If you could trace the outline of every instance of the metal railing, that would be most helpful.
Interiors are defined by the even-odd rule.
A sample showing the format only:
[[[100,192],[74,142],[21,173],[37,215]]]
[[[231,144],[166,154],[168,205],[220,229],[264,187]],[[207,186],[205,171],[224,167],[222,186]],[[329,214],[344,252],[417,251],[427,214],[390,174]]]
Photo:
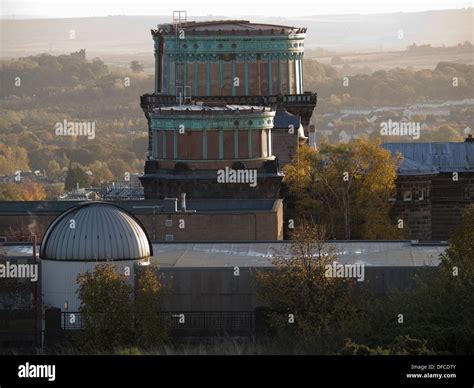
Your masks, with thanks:
[[[252,331],[255,327],[255,313],[252,311],[222,311],[214,312],[204,311],[200,312],[192,311],[177,311],[173,312],[167,311],[158,314],[157,323],[161,325],[165,325],[171,330],[223,331]],[[82,329],[82,321],[80,312],[61,312],[61,328],[64,330],[77,330]]]

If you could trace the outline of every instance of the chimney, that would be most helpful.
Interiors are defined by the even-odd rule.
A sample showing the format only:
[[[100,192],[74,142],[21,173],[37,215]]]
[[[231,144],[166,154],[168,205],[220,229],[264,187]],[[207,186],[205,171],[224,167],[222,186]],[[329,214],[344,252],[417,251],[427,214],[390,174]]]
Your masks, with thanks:
[[[186,212],[186,193],[181,193],[180,198],[181,196],[181,211]]]

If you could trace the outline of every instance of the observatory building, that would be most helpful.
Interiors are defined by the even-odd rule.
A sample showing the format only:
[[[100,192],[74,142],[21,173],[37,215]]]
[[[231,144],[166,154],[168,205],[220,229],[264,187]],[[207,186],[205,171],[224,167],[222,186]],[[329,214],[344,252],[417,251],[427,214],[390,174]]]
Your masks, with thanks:
[[[151,242],[140,222],[133,216],[121,208],[105,202],[87,202],[72,208],[62,214],[51,223],[44,235],[40,249],[40,256],[42,265],[41,278],[44,304],[50,307],[62,308],[60,310],[78,311],[79,303],[76,292],[78,288],[76,281],[78,275],[93,270],[98,263],[113,262],[120,273],[129,274],[132,283],[135,264],[146,264],[154,253]]]
[[[155,52],[155,89],[153,94],[146,94],[141,97],[141,105],[147,119],[149,132],[148,153],[144,175],[140,178],[144,188],[146,199],[161,199],[167,197],[177,197],[184,191],[192,198],[277,198],[282,177],[279,166],[288,163],[296,151],[299,142],[306,140],[310,117],[316,104],[316,93],[304,93],[303,80],[303,63],[305,28],[253,23],[241,20],[194,22],[178,19],[173,24],[163,24],[152,30]],[[258,182],[256,188],[241,183],[222,185],[217,182],[218,170],[226,168],[240,170],[256,170]],[[275,122],[281,122],[289,121],[288,127],[275,126]]]

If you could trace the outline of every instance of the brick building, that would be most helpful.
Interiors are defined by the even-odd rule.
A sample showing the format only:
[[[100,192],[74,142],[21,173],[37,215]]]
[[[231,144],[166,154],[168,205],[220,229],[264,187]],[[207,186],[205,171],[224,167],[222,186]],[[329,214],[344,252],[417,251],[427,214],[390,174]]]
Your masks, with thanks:
[[[155,47],[155,89],[153,94],[146,94],[141,97],[141,105],[148,122],[149,131],[148,154],[144,176],[140,178],[144,187],[146,199],[159,199],[185,192],[192,198],[277,198],[281,180],[278,159],[285,163],[291,159],[298,144],[298,140],[308,128],[311,115],[316,104],[316,93],[304,93],[302,64],[306,29],[278,25],[256,24],[241,20],[198,22],[177,20],[172,24],[162,24],[152,31]],[[243,170],[256,169],[259,179],[258,188],[241,185],[216,185],[216,172],[225,167]],[[277,133],[272,133],[274,122],[284,121],[286,111],[295,116],[298,126],[292,129],[279,127]]]
[[[125,201],[112,201],[113,204],[122,208],[138,218],[153,241],[183,241],[270,240],[283,240],[283,207],[282,200],[276,199],[230,200],[226,199],[200,200],[189,200],[184,204],[176,199],[167,200]],[[0,202],[0,241],[30,241],[32,232],[41,240],[44,232],[50,223],[62,213],[81,202],[75,201],[19,201],[17,202]]]
[[[394,203],[394,214],[399,219],[403,219],[408,231],[407,237],[422,240],[447,240],[459,224],[464,209],[474,203],[474,143],[470,137],[465,142],[455,143],[387,143],[382,146],[395,155],[399,152],[403,158],[397,173],[397,190],[391,199]]]

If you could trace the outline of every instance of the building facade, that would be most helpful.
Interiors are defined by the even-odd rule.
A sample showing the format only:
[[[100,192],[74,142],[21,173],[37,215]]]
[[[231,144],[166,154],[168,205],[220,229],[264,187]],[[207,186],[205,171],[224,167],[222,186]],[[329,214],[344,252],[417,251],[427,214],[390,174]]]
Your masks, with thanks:
[[[469,137],[465,142],[455,143],[387,143],[382,146],[390,151],[394,156],[399,153],[403,158],[397,172],[397,189],[392,198],[394,215],[399,219],[403,220],[407,231],[407,237],[420,240],[447,240],[456,229],[460,223],[464,209],[474,203],[474,142]]]
[[[184,190],[193,198],[277,198],[281,179],[278,159],[288,162],[296,151],[299,136],[303,136],[316,103],[316,93],[304,93],[303,78],[303,63],[305,28],[298,28],[228,20],[207,22],[181,22],[159,25],[152,33],[155,51],[155,89],[153,94],[146,94],[141,97],[141,105],[147,119],[149,130],[148,159],[145,165],[145,173],[141,180],[144,187],[146,199],[158,199],[171,195],[176,196]],[[255,169],[260,178],[257,189],[246,186],[216,185],[217,170],[228,167],[244,170]],[[275,144],[275,140],[282,141],[282,135],[273,140],[271,132],[278,115],[284,109],[299,118],[301,127],[285,129],[296,140],[278,156],[273,150],[283,150]]]

